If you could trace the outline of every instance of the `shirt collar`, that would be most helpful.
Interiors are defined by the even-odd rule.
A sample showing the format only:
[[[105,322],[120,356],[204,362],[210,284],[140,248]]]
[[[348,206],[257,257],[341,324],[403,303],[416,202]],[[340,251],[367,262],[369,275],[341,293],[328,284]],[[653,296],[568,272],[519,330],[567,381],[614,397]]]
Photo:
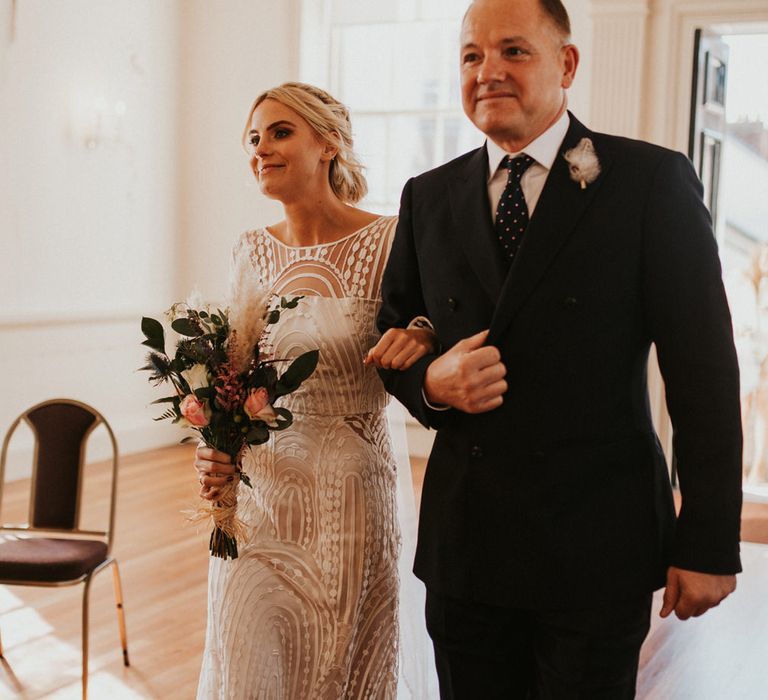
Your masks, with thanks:
[[[489,165],[489,172],[488,177],[489,181],[493,178],[503,158],[508,155],[514,158],[524,153],[534,159],[534,161],[548,170],[551,169],[569,127],[570,118],[566,109],[557,121],[519,152],[509,154],[489,138],[486,142]]]

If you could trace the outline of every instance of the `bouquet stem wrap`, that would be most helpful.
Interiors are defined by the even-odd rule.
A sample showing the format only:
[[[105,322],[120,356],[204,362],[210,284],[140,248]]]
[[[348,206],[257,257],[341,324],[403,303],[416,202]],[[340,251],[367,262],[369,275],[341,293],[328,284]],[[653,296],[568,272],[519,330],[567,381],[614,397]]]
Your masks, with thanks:
[[[223,488],[219,499],[212,502],[207,502],[201,506],[200,510],[205,517],[209,517],[214,525],[210,536],[209,547],[212,556],[236,559],[238,555],[237,541],[243,541],[245,534],[245,526],[237,516],[237,480],[229,483]]]

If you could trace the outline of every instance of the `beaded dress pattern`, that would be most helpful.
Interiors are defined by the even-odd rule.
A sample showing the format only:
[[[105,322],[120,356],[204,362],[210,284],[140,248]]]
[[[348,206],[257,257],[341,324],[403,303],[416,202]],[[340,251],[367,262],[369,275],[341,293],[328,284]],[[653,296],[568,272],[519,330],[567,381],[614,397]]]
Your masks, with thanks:
[[[278,324],[268,327],[263,341],[276,358],[293,358],[310,349],[320,349],[318,368],[299,390],[279,401],[295,414],[292,427],[272,434],[269,443],[252,448],[243,462],[254,488],[238,487],[238,513],[249,531],[237,560],[210,559],[208,623],[198,699],[330,700],[395,697],[397,681],[398,597],[397,561],[400,543],[396,509],[396,473],[385,413],[388,397],[374,367],[363,366],[363,355],[379,340],[375,322],[380,304],[380,284],[395,229],[395,217],[383,217],[333,243],[307,247],[287,247],[264,229],[244,233],[235,248],[235,264],[249,264],[260,282],[278,297],[304,295],[296,309],[286,311]]]

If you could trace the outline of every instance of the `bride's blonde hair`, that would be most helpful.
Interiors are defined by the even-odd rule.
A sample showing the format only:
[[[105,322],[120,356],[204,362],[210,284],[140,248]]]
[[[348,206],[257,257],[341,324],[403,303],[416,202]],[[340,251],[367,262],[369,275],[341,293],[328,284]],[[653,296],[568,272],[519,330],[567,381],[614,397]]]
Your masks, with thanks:
[[[362,199],[368,191],[367,183],[363,173],[363,167],[354,152],[351,124],[347,108],[324,90],[308,84],[297,82],[286,82],[259,95],[254,102],[249,112],[242,138],[243,146],[247,148],[251,119],[256,108],[266,99],[273,99],[292,109],[306,121],[321,140],[335,146],[337,152],[330,164],[329,182],[333,192],[343,202],[353,204]]]

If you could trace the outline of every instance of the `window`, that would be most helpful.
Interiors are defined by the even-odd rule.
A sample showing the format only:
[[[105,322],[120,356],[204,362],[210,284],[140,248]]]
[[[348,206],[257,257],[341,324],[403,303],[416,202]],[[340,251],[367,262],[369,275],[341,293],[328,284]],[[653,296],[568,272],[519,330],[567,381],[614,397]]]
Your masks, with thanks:
[[[444,162],[483,143],[484,137],[467,119],[461,108],[458,61],[460,25],[468,0],[395,0],[386,4],[376,0],[305,0],[302,16],[301,78],[327,89],[350,108],[357,151],[366,166],[370,192],[363,205],[381,213],[397,213],[401,189],[408,178]]]

